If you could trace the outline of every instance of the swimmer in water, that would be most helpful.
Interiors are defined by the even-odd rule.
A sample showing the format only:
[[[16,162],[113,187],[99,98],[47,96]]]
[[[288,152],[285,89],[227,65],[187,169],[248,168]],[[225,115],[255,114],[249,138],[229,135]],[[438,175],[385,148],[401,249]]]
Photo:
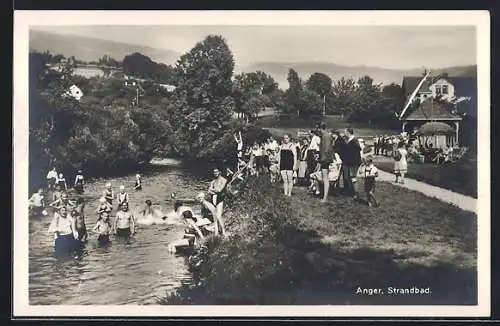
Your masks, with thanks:
[[[77,194],[83,194],[84,192],[84,185],[85,183],[83,174],[82,170],[78,170],[77,174],[75,178],[74,185],[73,189],[74,188]]]
[[[53,218],[49,227],[48,232],[53,234],[55,242],[54,248],[56,255],[72,253],[77,249],[77,245],[78,233],[76,229],[75,221],[69,213],[68,215],[68,210],[66,206],[62,206],[56,213],[55,211]]]
[[[106,187],[103,193],[103,196],[105,199],[111,206],[111,208],[113,204],[113,200],[115,196],[113,191],[112,188],[111,183],[107,183],[106,186]]]
[[[72,209],[77,206],[76,205],[73,201],[69,200],[68,195],[66,192],[61,193],[61,197],[50,204],[49,206],[53,207],[57,209],[62,208],[60,207],[65,206],[69,209]]]
[[[104,212],[110,214],[112,210],[112,206],[108,203],[104,197],[101,197],[99,200],[99,205],[96,210],[96,212],[98,215],[99,216]]]
[[[120,237],[128,237],[131,235],[135,234],[135,220],[133,214],[129,210],[128,204],[121,204],[121,210],[116,213],[115,221],[113,229],[115,234]]]
[[[72,211],[72,216],[75,220],[75,226],[79,236],[77,239],[83,243],[86,243],[88,238],[88,234],[85,222],[84,213],[83,214],[84,208],[84,202],[83,198],[79,198],[77,201],[77,205]]]
[[[142,180],[140,174],[137,174],[136,177],[134,188],[135,191],[139,191],[142,190]]]
[[[39,189],[36,193],[33,194],[29,200],[29,207],[30,213],[38,215],[40,214],[44,214],[45,202],[44,194],[43,193],[43,189]]]
[[[103,247],[109,244],[110,242],[109,236],[111,232],[112,227],[111,222],[109,218],[109,214],[106,212],[102,212],[97,221],[92,231],[99,234],[98,238],[98,242],[99,246]]]
[[[122,184],[120,187],[120,192],[117,194],[118,206],[122,206],[124,203],[128,204],[129,202],[129,196],[127,192],[125,192],[125,188]]]

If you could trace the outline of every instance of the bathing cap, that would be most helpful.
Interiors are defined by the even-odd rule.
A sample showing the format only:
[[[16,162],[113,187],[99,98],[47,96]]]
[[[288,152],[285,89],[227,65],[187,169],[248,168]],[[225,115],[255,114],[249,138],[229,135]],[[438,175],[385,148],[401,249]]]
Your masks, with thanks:
[[[111,187],[111,183],[107,182],[109,183],[106,183],[106,187]]]
[[[125,188],[122,184],[120,187],[120,190],[124,190]]]
[[[200,192],[199,194],[198,192],[197,198],[200,199],[204,199],[205,197],[205,193],[204,192]]]
[[[140,174],[136,174],[136,178],[140,178],[141,177]]]
[[[105,203],[106,201],[107,200],[103,197],[102,197],[99,199],[100,203]]]

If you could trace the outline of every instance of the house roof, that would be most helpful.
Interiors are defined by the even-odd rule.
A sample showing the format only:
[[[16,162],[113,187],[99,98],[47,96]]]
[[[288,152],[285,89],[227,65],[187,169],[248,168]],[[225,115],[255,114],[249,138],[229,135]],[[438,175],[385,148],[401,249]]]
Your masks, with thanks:
[[[470,97],[470,100],[463,101],[457,104],[457,109],[459,113],[475,116],[477,116],[477,78],[473,77],[448,77],[438,76],[431,80],[425,80],[419,92],[430,92],[429,86],[437,79],[445,79],[455,86],[455,98]],[[424,76],[407,76],[403,78],[402,88],[407,99],[415,89],[423,77]]]
[[[432,98],[429,98],[415,107],[410,107],[406,112],[400,119],[404,121],[411,120],[426,120],[430,121],[435,120],[453,120],[457,121],[462,119],[460,115],[451,113],[447,107],[442,103],[436,101]]]

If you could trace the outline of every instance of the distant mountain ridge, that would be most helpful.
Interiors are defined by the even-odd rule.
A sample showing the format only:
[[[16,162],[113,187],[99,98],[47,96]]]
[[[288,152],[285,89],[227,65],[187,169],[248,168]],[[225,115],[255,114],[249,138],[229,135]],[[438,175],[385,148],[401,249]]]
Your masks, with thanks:
[[[181,54],[176,51],[123,43],[93,38],[70,35],[63,35],[34,30],[30,30],[30,50],[45,51],[47,50],[67,56],[75,56],[78,60],[89,61],[94,61],[106,54],[120,61],[127,55],[136,52],[140,52],[155,61],[167,64],[175,64]],[[419,76],[423,74],[423,68],[403,70],[364,66],[348,66],[327,62],[300,62],[296,63],[276,62],[258,62],[245,66],[236,63],[235,73],[246,72],[251,72],[259,70],[263,71],[270,75],[278,82],[280,87],[284,89],[288,88],[287,76],[290,68],[295,69],[302,80],[307,80],[312,73],[319,72],[325,73],[335,81],[343,77],[347,78],[352,77],[356,79],[365,75],[372,77],[376,83],[388,84],[393,82],[401,85],[404,76]],[[437,73],[446,72],[453,77],[476,77],[477,73],[476,65],[458,66],[436,69],[432,70]]]
[[[174,64],[179,58],[181,54],[175,51],[143,46],[92,38],[70,35],[63,35],[34,30],[30,30],[29,35],[29,46],[30,50],[42,51],[48,51],[62,54],[68,57],[73,56],[77,59],[85,61],[95,61],[106,54],[117,60],[121,61],[127,55],[138,52],[150,57],[153,61],[162,62],[166,64]]]

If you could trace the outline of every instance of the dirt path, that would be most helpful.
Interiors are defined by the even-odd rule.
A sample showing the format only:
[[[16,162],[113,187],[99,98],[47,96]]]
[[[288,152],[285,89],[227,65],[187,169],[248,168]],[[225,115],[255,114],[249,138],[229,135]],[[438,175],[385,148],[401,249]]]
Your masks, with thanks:
[[[379,174],[378,181],[385,181],[390,182],[394,184],[393,185],[407,188],[408,189],[420,192],[429,197],[436,198],[444,202],[450,203],[455,205],[465,210],[472,212],[477,212],[477,201],[475,198],[467,196],[442,188],[430,185],[426,183],[418,181],[413,179],[405,178],[405,184],[397,184],[393,183],[395,176],[393,174],[383,171],[379,169]]]

